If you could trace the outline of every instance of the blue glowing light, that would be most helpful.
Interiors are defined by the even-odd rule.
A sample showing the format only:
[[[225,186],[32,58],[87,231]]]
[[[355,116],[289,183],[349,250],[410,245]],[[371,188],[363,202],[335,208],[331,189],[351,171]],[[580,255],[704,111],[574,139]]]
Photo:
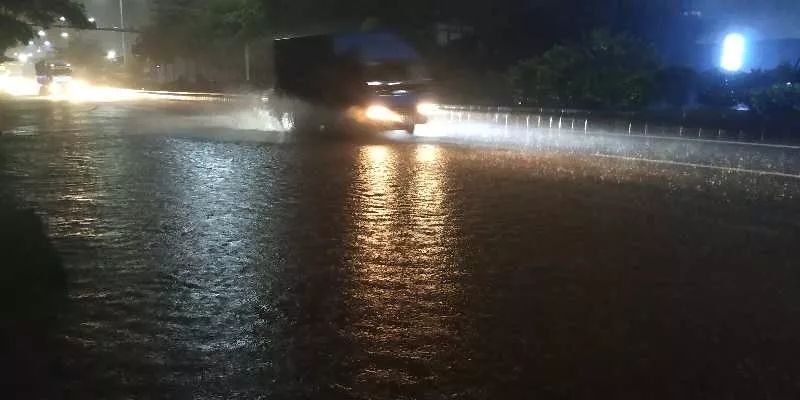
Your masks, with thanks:
[[[746,39],[742,34],[736,33],[730,33],[725,38],[722,45],[722,54],[720,66],[723,69],[730,72],[736,72],[741,70],[744,64],[746,52]]]

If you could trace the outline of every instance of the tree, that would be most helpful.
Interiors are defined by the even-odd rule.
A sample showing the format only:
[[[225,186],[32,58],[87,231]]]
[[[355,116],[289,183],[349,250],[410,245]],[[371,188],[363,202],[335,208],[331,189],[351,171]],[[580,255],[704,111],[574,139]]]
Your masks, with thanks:
[[[0,5],[0,57],[9,48],[25,42],[34,37],[36,26],[48,27],[61,16],[65,17],[69,26],[82,27],[89,27],[90,25],[85,15],[83,6],[71,0],[1,0]]]
[[[655,52],[643,43],[624,34],[615,35],[605,30],[597,30],[588,35],[583,41],[570,45],[558,45],[540,56],[522,61],[512,68],[509,74],[520,100],[525,103],[543,106],[572,107],[627,107],[643,105],[650,98],[654,85],[654,76],[657,70],[657,58]]]

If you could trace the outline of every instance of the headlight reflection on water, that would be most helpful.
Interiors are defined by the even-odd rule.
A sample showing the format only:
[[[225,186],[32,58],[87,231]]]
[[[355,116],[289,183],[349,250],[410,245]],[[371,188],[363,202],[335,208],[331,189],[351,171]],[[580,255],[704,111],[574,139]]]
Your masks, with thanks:
[[[73,102],[77,103],[88,102],[104,102],[127,101],[154,99],[160,99],[165,96],[154,93],[128,89],[94,85],[88,82],[77,80],[50,84],[46,91],[41,91],[41,87],[35,79],[17,76],[0,76],[0,92],[15,97],[35,97],[45,100]]]
[[[83,81],[73,81],[63,86],[61,92],[54,92],[50,97],[54,100],[60,100],[74,102],[103,102],[126,101],[145,99],[150,95],[133,90],[109,87],[95,86]]]

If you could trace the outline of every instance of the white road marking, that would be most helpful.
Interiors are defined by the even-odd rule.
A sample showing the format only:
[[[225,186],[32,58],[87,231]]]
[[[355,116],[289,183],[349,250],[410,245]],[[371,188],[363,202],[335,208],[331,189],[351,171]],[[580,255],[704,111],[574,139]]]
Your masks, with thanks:
[[[764,176],[773,176],[778,177],[800,179],[800,175],[770,171],[758,170],[742,168],[718,166],[714,165],[692,163],[666,160],[660,160],[623,156],[600,154],[593,154],[592,156],[600,158],[614,159],[667,165],[718,170],[722,171],[753,174]]]

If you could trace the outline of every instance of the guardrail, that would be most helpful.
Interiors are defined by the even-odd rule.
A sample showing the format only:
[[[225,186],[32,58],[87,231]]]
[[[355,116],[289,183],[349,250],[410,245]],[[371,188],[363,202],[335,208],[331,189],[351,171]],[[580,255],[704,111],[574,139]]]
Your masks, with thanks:
[[[776,143],[800,145],[796,140],[787,140],[784,136],[772,134],[764,125],[756,129],[751,126],[738,129],[724,128],[689,122],[678,125],[660,122],[652,122],[641,118],[634,112],[617,112],[613,118],[601,112],[588,110],[503,107],[494,107],[463,105],[441,105],[440,109],[450,121],[471,121],[497,124],[520,129],[544,129],[589,134],[609,134],[633,136],[674,138],[755,143]]]
[[[467,121],[487,123],[521,129],[543,129],[588,134],[618,135],[706,140],[760,144],[800,145],[800,141],[784,133],[779,135],[763,126],[755,127],[751,126],[733,129],[687,121],[677,124],[649,121],[636,112],[614,112],[608,113],[591,110],[571,109],[562,109],[444,104],[440,106],[440,116],[452,122],[458,121],[463,122]],[[260,97],[254,94],[207,93],[161,91],[142,91],[148,93],[175,99],[251,104],[257,103]]]
[[[224,93],[213,93],[174,91],[162,91],[138,90],[139,93],[163,97],[164,99],[171,100],[181,100],[204,101],[227,103],[231,103],[243,101],[249,101],[255,98],[252,96]]]

